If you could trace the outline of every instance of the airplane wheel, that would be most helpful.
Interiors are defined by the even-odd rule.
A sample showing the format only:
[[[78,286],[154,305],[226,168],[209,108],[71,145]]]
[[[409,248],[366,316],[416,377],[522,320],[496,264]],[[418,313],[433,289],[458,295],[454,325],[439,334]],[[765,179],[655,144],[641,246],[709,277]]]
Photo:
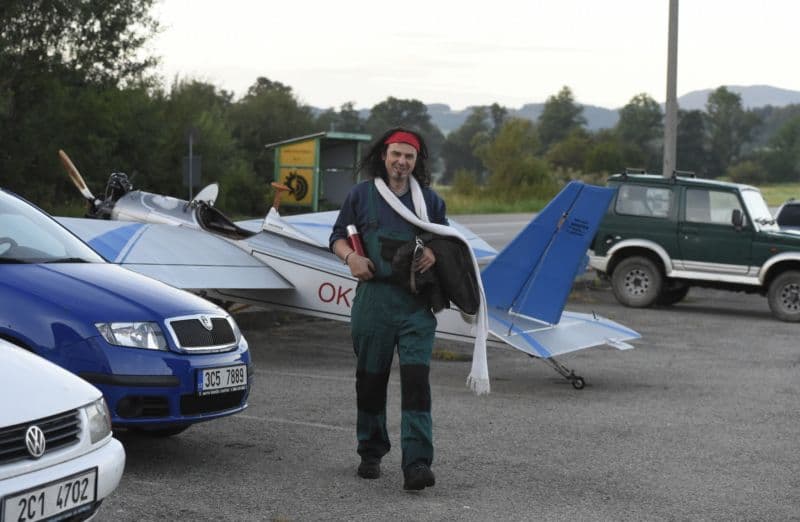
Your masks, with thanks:
[[[583,378],[581,377],[576,377],[571,380],[571,383],[574,388],[579,390],[584,388],[585,386],[585,382]]]

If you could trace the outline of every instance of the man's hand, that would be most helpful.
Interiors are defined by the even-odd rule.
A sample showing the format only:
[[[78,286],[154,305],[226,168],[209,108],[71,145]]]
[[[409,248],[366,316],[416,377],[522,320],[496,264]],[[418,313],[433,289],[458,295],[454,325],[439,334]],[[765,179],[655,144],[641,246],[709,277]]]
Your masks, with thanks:
[[[413,270],[422,273],[426,272],[429,269],[436,263],[436,259],[435,255],[432,250],[428,247],[424,247],[422,255],[414,262]]]
[[[367,257],[363,257],[353,252],[347,259],[347,263],[352,275],[360,281],[366,281],[372,279],[374,275],[375,268],[371,260]]]

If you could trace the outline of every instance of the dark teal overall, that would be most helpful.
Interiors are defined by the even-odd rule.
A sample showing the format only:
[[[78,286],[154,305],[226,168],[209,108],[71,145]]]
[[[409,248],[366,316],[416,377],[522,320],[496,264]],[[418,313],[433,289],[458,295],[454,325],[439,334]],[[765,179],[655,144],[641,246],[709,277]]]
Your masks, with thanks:
[[[375,278],[358,285],[352,308],[352,334],[354,349],[357,356],[356,387],[357,395],[357,426],[358,452],[363,459],[382,458],[391,448],[386,425],[386,392],[395,346],[399,355],[401,386],[401,440],[403,468],[416,461],[421,461],[431,466],[433,457],[431,406],[429,371],[436,321],[428,306],[420,302],[407,290],[389,281],[392,265],[381,257],[381,238],[406,241],[414,238],[414,228],[410,223],[406,232],[383,229],[377,219],[377,193],[372,184],[369,197],[369,224],[366,231],[362,231],[367,254],[376,268]]]

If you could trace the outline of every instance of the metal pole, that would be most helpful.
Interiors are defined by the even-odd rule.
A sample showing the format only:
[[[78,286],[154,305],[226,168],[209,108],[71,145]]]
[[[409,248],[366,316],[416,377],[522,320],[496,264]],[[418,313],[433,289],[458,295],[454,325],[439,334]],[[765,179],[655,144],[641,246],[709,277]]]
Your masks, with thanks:
[[[678,0],[669,0],[669,9],[668,50],[667,79],[667,89],[665,109],[663,165],[662,175],[669,178],[677,168],[676,164],[677,134],[677,113],[678,109],[676,91],[677,78],[678,26]]]

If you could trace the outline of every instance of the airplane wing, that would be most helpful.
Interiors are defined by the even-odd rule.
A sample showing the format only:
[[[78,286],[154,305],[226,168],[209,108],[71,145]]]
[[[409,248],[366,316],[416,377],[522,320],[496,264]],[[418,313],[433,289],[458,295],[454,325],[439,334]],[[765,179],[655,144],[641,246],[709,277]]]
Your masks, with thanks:
[[[251,255],[222,238],[199,230],[179,226],[119,221],[58,217],[59,222],[92,247],[107,260],[179,288],[190,290],[215,289],[264,289],[285,290],[295,288],[275,271],[257,260]]]

